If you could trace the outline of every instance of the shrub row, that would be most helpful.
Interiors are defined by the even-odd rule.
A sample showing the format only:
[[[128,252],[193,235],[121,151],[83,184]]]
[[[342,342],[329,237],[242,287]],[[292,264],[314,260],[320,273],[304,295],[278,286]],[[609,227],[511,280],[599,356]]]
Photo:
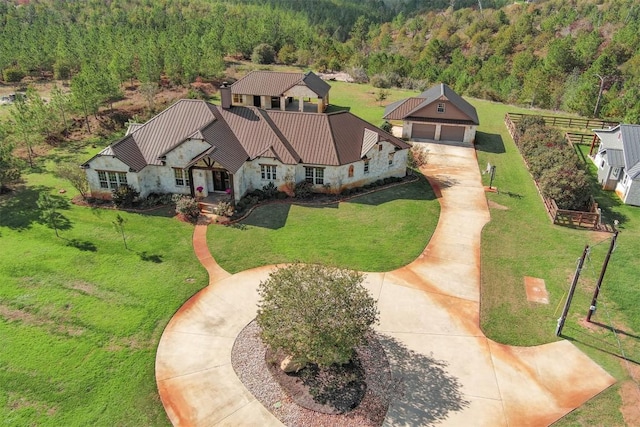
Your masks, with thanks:
[[[573,148],[568,144],[559,130],[545,126],[543,117],[537,116],[523,117],[516,127],[516,131],[519,135],[516,143],[534,179],[538,182],[540,190],[543,196],[554,200],[560,209],[576,210],[588,210],[591,196],[591,182],[589,177]]]

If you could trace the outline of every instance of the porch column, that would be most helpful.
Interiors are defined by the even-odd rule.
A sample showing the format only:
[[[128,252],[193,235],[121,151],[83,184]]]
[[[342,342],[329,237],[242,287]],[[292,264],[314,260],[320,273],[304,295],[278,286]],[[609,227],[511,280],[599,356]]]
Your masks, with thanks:
[[[286,97],[282,96],[280,98],[280,109],[281,111],[285,111],[286,109]]]
[[[300,97],[299,98],[299,111],[302,112],[304,111],[304,97],[302,96]]]

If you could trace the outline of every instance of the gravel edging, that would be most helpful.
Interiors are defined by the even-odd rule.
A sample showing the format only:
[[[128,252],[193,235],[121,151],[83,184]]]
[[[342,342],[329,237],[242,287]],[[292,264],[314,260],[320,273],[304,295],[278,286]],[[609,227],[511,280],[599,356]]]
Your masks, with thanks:
[[[259,328],[256,322],[252,321],[241,332],[235,340],[231,355],[233,370],[244,385],[262,405],[287,426],[306,427],[328,426],[361,427],[378,427],[383,424],[390,402],[391,371],[385,352],[375,333],[369,337],[367,344],[356,349],[366,375],[367,391],[359,406],[347,413],[339,415],[322,414],[299,406],[285,393],[269,371],[265,360],[266,348],[259,337]]]

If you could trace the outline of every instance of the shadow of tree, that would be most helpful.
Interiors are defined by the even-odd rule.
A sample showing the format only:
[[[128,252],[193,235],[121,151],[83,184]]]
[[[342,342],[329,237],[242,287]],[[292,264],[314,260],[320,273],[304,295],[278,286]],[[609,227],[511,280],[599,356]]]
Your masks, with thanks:
[[[267,204],[263,206],[260,206],[255,209],[243,220],[239,223],[243,226],[251,225],[252,226],[276,230],[285,226],[291,205],[290,203],[279,203],[277,204]]]
[[[476,141],[475,148],[479,151],[490,153],[500,154],[506,152],[503,140],[501,135],[497,134],[491,134],[479,131],[476,134]]]
[[[52,206],[55,206],[55,212],[51,212],[51,217],[47,217],[44,211],[36,204],[35,210],[39,215],[38,222],[52,229],[57,228],[58,231],[68,230],[72,228],[72,222],[59,211],[62,210],[68,210],[70,206],[70,203],[68,199],[59,195],[49,195]],[[53,222],[53,221],[55,221],[55,228]],[[45,190],[44,194],[47,194]]]
[[[460,390],[461,386],[460,382],[446,371],[447,363],[415,352],[407,348],[395,338],[379,334],[379,340],[385,351],[390,364],[392,381],[389,391],[392,395],[391,402],[385,421],[385,425],[404,425],[427,426],[446,419],[451,412],[456,412],[468,407],[470,403],[464,399]]]
[[[44,186],[34,186],[17,189],[13,194],[6,196],[0,204],[0,226],[4,226],[16,230],[22,230],[29,229],[33,223],[39,222],[41,217],[37,204],[40,193],[49,191],[53,188]]]
[[[145,251],[144,251],[137,253],[141,260],[144,261],[156,263],[162,263],[163,261],[163,255],[159,254],[150,254]]]
[[[82,251],[95,252],[97,251],[97,248],[95,244],[91,242],[83,240],[75,239],[76,238],[68,240],[67,241],[66,246],[73,247],[78,249]]]

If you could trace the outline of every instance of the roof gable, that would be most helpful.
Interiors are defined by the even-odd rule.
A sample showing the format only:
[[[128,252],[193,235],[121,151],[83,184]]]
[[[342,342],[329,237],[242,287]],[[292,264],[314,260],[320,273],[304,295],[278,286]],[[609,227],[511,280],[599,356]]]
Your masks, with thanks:
[[[640,125],[622,124],[609,129],[594,129],[594,133],[599,137],[602,146],[600,151],[613,152],[618,151],[622,151],[623,164],[629,176],[634,179],[640,176]],[[609,159],[620,164],[619,154],[616,160]]]
[[[320,97],[324,97],[330,91],[330,85],[325,82],[312,72],[302,73],[277,72],[273,71],[252,71],[231,85],[231,91],[235,94],[251,95],[274,96],[281,96],[296,85],[306,86]]]
[[[384,118],[391,120],[404,120],[421,114],[428,110],[428,107],[439,101],[448,101],[450,104],[449,108],[454,107],[459,114],[456,114],[454,120],[468,121],[478,126],[479,122],[476,109],[448,86],[444,82],[423,92],[416,97],[409,98],[392,104],[386,108]],[[429,115],[432,119],[437,120],[442,117]],[[443,116],[442,119],[448,119]]]

